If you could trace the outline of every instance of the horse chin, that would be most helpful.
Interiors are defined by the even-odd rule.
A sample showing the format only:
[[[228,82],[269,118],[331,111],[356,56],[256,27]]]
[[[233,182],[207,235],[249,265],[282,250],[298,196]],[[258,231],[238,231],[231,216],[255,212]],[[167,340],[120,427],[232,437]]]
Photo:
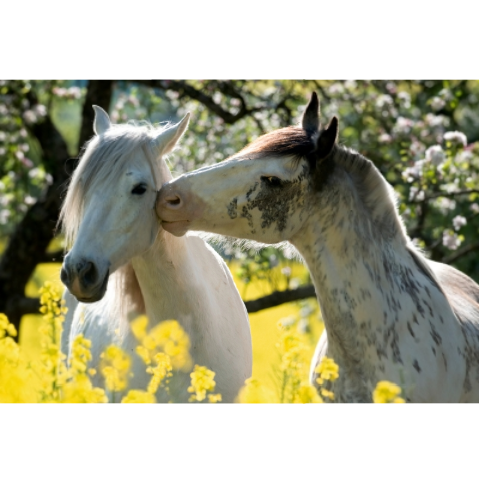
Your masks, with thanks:
[[[99,287],[91,296],[86,297],[73,294],[78,301],[82,303],[87,303],[85,304],[94,303],[100,301],[104,296],[106,292],[110,273],[108,270],[101,285]]]
[[[177,237],[181,237],[185,235],[189,228],[191,222],[187,220],[180,221],[175,221],[171,222],[163,221],[162,224],[163,229]]]

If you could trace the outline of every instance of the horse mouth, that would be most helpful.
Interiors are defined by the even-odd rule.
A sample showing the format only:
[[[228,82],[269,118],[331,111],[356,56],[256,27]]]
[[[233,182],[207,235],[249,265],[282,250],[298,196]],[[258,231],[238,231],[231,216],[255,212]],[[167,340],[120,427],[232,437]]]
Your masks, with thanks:
[[[89,297],[87,297],[75,296],[78,301],[82,303],[93,303],[98,301],[102,299],[104,296],[106,292],[109,278],[109,270],[108,270],[101,284],[95,292]]]
[[[184,235],[188,230],[191,223],[189,220],[171,221],[162,220],[162,227],[167,231],[175,236],[180,237]]]

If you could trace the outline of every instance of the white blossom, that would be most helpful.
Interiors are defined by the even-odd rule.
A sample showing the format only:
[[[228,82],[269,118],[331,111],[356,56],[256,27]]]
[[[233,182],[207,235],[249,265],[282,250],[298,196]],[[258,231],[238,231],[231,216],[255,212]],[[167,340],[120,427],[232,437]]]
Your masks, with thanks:
[[[453,144],[465,146],[467,145],[467,138],[465,134],[461,132],[457,131],[449,131],[445,133],[443,137],[445,141],[449,141]]]
[[[388,134],[386,133],[384,133],[380,135],[378,139],[379,139],[379,142],[384,143],[390,143],[392,141],[392,137]]]
[[[457,216],[453,218],[452,222],[455,230],[458,231],[461,227],[466,225],[467,223],[467,219],[464,217],[460,215],[457,215]]]
[[[470,209],[475,213],[479,213],[479,204],[475,203],[474,203],[470,205]]]
[[[435,145],[428,148],[425,153],[425,159],[430,162],[436,166],[438,166],[444,162],[446,157],[444,152],[441,146],[439,145]]]
[[[27,110],[23,113],[23,117],[26,122],[32,124],[36,122],[37,118],[36,114],[31,110]]]
[[[425,119],[426,124],[432,127],[447,126],[449,123],[449,121],[445,116],[441,115],[436,115],[430,113],[426,114]]]
[[[442,109],[445,105],[446,104],[444,100],[442,98],[435,96],[437,97],[432,98],[430,102],[431,107],[434,111],[438,111]]]
[[[356,81],[354,80],[346,80],[344,83],[344,87],[349,90],[353,90],[356,89],[357,85]]]
[[[396,123],[394,127],[393,128],[393,132],[404,134],[408,134],[411,130],[414,123],[411,119],[408,119],[401,116],[399,116],[396,121]]]
[[[309,320],[306,318],[301,318],[298,323],[297,328],[298,332],[302,334],[309,333],[310,331],[310,327]]]
[[[68,89],[68,91],[69,97],[73,99],[79,99],[81,96],[81,90],[80,88],[76,86],[73,86]]]
[[[292,326],[295,322],[296,320],[294,316],[288,316],[290,317],[285,317],[280,319],[278,322],[282,327],[286,328]]]
[[[288,266],[285,267],[281,269],[281,273],[287,277],[290,277],[291,275],[291,268]]]
[[[410,94],[404,91],[402,91],[397,94],[398,99],[401,101],[405,108],[409,108],[411,104],[411,101]]]
[[[6,224],[10,215],[10,211],[6,209],[2,209],[4,210],[0,210],[0,224]]]
[[[456,207],[456,201],[446,197],[441,197],[437,199],[436,205],[441,213],[441,214],[446,215],[449,211],[453,211]]]
[[[46,116],[47,112],[47,110],[45,106],[41,104],[37,104],[34,108],[35,113],[40,117],[42,117]]]
[[[376,100],[376,107],[380,109],[384,107],[393,105],[393,100],[391,96],[386,94],[382,95],[379,95]]]
[[[406,168],[402,173],[403,179],[410,183],[414,181],[415,179],[419,179],[421,176],[424,163],[424,160],[420,160],[415,162],[413,166],[409,167]]]
[[[452,232],[448,230],[444,230],[443,235],[443,245],[445,246],[451,250],[455,250],[461,245],[461,241],[456,233]]]
[[[338,82],[335,83],[328,87],[328,93],[331,95],[338,95],[343,93],[344,92],[344,88],[342,84]]]
[[[269,261],[271,269],[272,268],[276,267],[278,264],[278,259],[276,255],[273,254],[269,256]]]
[[[409,200],[411,201],[415,200],[416,201],[423,201],[425,197],[425,194],[423,190],[418,190],[420,189],[414,186],[411,186],[409,194]]]

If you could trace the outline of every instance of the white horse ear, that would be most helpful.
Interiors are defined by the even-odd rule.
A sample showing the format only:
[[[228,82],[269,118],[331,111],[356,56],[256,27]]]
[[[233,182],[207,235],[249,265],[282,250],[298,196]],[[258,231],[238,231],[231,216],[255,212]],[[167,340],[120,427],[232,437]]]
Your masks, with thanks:
[[[157,152],[159,157],[172,151],[175,146],[188,127],[190,114],[189,111],[179,123],[172,126],[161,132],[152,142],[153,147],[155,148]]]
[[[107,131],[111,126],[111,122],[107,112],[97,105],[92,105],[95,112],[95,116],[94,120],[93,127],[95,134],[100,135]]]

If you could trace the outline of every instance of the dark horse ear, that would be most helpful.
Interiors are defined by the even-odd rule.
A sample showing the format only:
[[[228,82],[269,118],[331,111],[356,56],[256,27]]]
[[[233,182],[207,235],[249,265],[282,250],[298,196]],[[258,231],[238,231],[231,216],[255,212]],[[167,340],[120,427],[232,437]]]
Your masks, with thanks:
[[[309,133],[315,133],[319,130],[320,126],[319,115],[319,101],[316,92],[313,92],[310,100],[303,115],[302,122],[302,128]]]
[[[329,155],[336,143],[338,135],[338,119],[335,115],[331,120],[328,125],[325,129],[320,131],[319,136],[317,142],[317,146],[316,151],[318,159],[322,159]]]

